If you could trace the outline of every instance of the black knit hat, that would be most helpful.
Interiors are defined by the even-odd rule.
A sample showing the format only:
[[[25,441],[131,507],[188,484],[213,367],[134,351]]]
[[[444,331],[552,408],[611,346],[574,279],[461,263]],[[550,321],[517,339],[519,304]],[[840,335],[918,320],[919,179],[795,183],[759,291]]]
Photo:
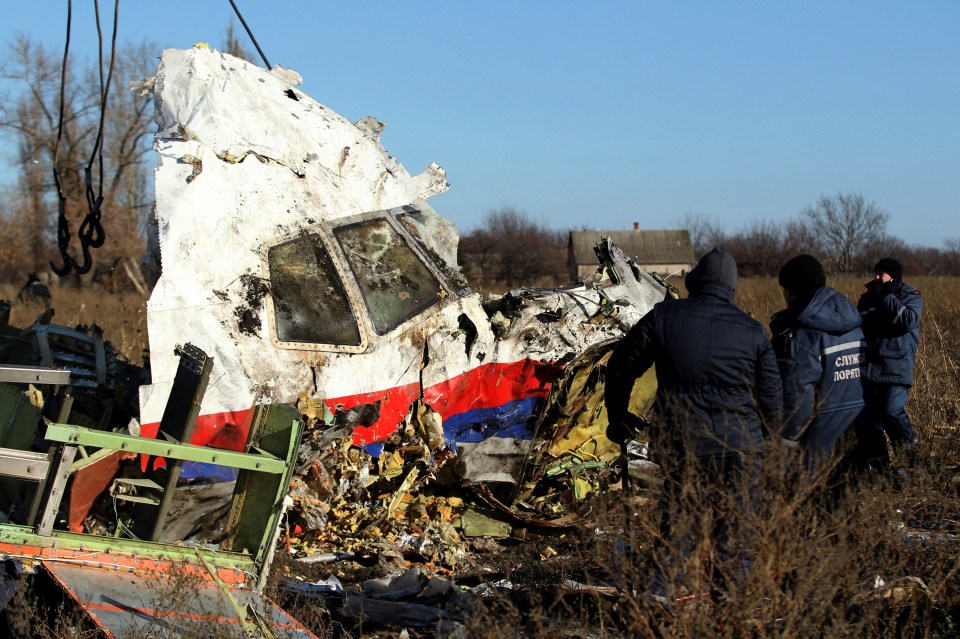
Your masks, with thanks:
[[[784,288],[796,294],[803,296],[811,295],[818,289],[826,286],[826,279],[823,267],[815,257],[806,254],[802,254],[791,259],[782,267],[779,273],[779,284]]]
[[[892,280],[898,283],[902,281],[902,266],[896,259],[886,257],[880,260],[873,269],[877,273],[885,273],[891,276]]]

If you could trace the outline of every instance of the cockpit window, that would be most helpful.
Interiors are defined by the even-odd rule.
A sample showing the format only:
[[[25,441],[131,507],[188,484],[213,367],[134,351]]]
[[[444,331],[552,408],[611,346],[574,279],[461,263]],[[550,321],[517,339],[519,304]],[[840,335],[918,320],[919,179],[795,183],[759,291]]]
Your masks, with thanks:
[[[271,289],[276,325],[277,339],[282,342],[319,343],[341,345],[359,345],[361,340],[357,321],[348,301],[346,293],[330,255],[317,234],[309,234],[269,248],[268,259],[271,282]]]
[[[369,309],[374,326],[378,334],[383,334],[439,301],[444,293],[439,281],[404,240],[385,219],[379,218],[337,228],[334,233],[342,247]]]

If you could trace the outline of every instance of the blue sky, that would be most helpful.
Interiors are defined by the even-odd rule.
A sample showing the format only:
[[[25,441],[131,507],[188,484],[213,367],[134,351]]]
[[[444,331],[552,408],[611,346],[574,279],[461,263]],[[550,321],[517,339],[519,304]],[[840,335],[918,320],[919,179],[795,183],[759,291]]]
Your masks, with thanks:
[[[295,68],[304,78],[304,91],[354,121],[371,114],[388,123],[381,143],[414,175],[435,160],[447,170],[452,189],[430,202],[464,232],[476,228],[489,210],[511,206],[554,228],[671,228],[684,213],[704,214],[733,232],[759,220],[785,221],[825,194],[857,192],[890,214],[887,231],[913,245],[942,247],[944,240],[960,238],[960,1],[924,1],[686,2],[533,0],[346,2],[235,0],[270,63]],[[219,48],[233,13],[228,0],[123,0],[120,7],[120,41],[154,41],[161,48],[186,48],[201,40]],[[65,33],[66,0],[6,3],[0,37],[6,45],[17,31],[60,51]],[[92,60],[97,50],[91,0],[75,0],[71,50]],[[241,24],[234,18],[234,30],[253,54]],[[101,14],[112,15],[113,2],[101,0]]]

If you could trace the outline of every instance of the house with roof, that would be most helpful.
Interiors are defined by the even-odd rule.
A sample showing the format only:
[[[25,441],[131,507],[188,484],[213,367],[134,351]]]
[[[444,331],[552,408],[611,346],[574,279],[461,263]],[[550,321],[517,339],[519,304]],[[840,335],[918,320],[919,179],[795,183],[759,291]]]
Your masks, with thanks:
[[[568,268],[573,281],[589,280],[597,274],[597,258],[593,247],[604,237],[610,237],[626,256],[647,272],[657,274],[665,278],[669,276],[683,276],[692,269],[696,262],[688,229],[670,230],[641,230],[637,222],[632,231],[583,230],[570,232],[568,246]]]

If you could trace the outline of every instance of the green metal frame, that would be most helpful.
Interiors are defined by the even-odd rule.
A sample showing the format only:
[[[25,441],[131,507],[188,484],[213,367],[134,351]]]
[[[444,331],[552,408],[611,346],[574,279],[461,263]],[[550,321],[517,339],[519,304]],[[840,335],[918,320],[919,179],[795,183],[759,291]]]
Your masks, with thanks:
[[[220,546],[228,550],[249,552],[256,557],[261,581],[265,581],[266,574],[280,533],[279,520],[283,512],[283,501],[288,491],[295,469],[302,428],[300,413],[295,407],[285,404],[273,404],[258,407],[251,428],[250,442],[258,444],[265,454],[281,455],[287,460],[284,473],[277,475],[241,470],[237,479],[235,495],[227,525],[228,536]]]
[[[183,563],[210,577],[233,607],[235,618],[226,613],[225,623],[239,623],[248,637],[273,637],[272,618],[262,617],[252,605],[264,587],[280,533],[280,525],[304,427],[303,419],[296,407],[286,404],[257,405],[244,453],[181,443],[189,440],[212,363],[203,352],[187,345],[181,354],[181,364],[157,440],[98,430],[68,423],[72,399],[68,388],[57,395],[61,400],[54,422],[41,425],[50,448],[47,454],[26,450],[39,432],[40,411],[26,402],[22,393],[0,382],[0,417],[6,421],[0,431],[0,479],[22,489],[22,483],[35,484],[26,524],[0,524],[0,558],[13,558],[42,565],[77,602],[108,601],[96,584],[101,584],[105,592],[118,585],[112,575],[137,575],[140,570],[166,572],[166,565]],[[179,467],[185,460],[239,469],[227,524],[227,538],[214,550],[197,545],[54,530],[72,473],[87,462],[115,451],[122,451],[167,460],[166,484],[160,487],[150,477],[138,478],[113,477],[114,485],[122,481],[142,481],[161,491],[161,502],[153,505],[157,513],[151,521],[154,532],[150,540],[160,539],[155,530],[165,527],[165,509],[176,492]],[[15,381],[27,374],[36,378],[36,370],[8,369],[4,373]],[[135,577],[121,588],[128,595],[143,584]],[[301,625],[295,636],[314,637]],[[105,629],[111,626],[101,617],[97,622]],[[79,451],[86,461],[73,463]],[[137,602],[142,595],[134,591],[131,601]],[[89,456],[84,447],[99,449]],[[50,380],[67,381],[65,374]],[[194,377],[181,375],[186,368]],[[127,623],[122,611],[118,618]]]
[[[53,423],[47,426],[46,440],[72,445],[97,447],[186,461],[207,463],[274,474],[285,473],[287,461],[264,451],[253,453],[243,453],[194,445],[96,430],[68,424]]]
[[[166,459],[168,469],[189,461],[229,467],[240,470],[227,523],[228,536],[217,551],[203,551],[210,562],[257,573],[258,582],[264,583],[279,533],[285,498],[293,475],[304,424],[297,408],[287,404],[269,404],[256,406],[245,453],[184,443],[167,432],[188,441],[213,361],[202,351],[188,344],[177,349],[181,362],[174,388],[157,439],[88,428],[68,423],[72,396],[68,389],[61,394],[63,402],[55,423],[46,423],[44,437],[52,445],[46,454],[27,451],[37,431],[40,411],[29,404],[19,390],[0,383],[0,414],[9,422],[0,431],[0,482],[37,482],[26,525],[0,523],[0,543],[7,551],[21,547],[38,547],[54,553],[116,552],[163,559],[191,560],[197,558],[198,548],[159,542],[157,535],[130,539],[54,530],[54,524],[73,469],[74,457],[78,451],[87,457],[84,446],[99,449],[98,453],[120,451]],[[38,381],[60,384],[70,381],[68,371],[6,366],[0,369],[0,378],[21,382]],[[161,488],[163,499],[153,528],[164,527],[164,503],[168,503],[176,487],[176,473],[171,473],[167,486]]]
[[[293,475],[303,424],[296,408],[285,404],[257,406],[249,448],[257,452],[237,452],[95,430],[64,423],[47,424],[46,440],[74,449],[85,446],[157,456],[173,460],[192,461],[239,468],[242,480],[238,481],[229,525],[234,531],[229,541],[216,551],[208,551],[189,546],[55,530],[44,532],[35,527],[0,523],[0,544],[58,549],[65,556],[76,552],[131,553],[141,557],[187,561],[195,560],[199,552],[209,561],[217,565],[256,574],[260,583],[265,580],[279,531],[279,520],[283,512],[283,501]]]

